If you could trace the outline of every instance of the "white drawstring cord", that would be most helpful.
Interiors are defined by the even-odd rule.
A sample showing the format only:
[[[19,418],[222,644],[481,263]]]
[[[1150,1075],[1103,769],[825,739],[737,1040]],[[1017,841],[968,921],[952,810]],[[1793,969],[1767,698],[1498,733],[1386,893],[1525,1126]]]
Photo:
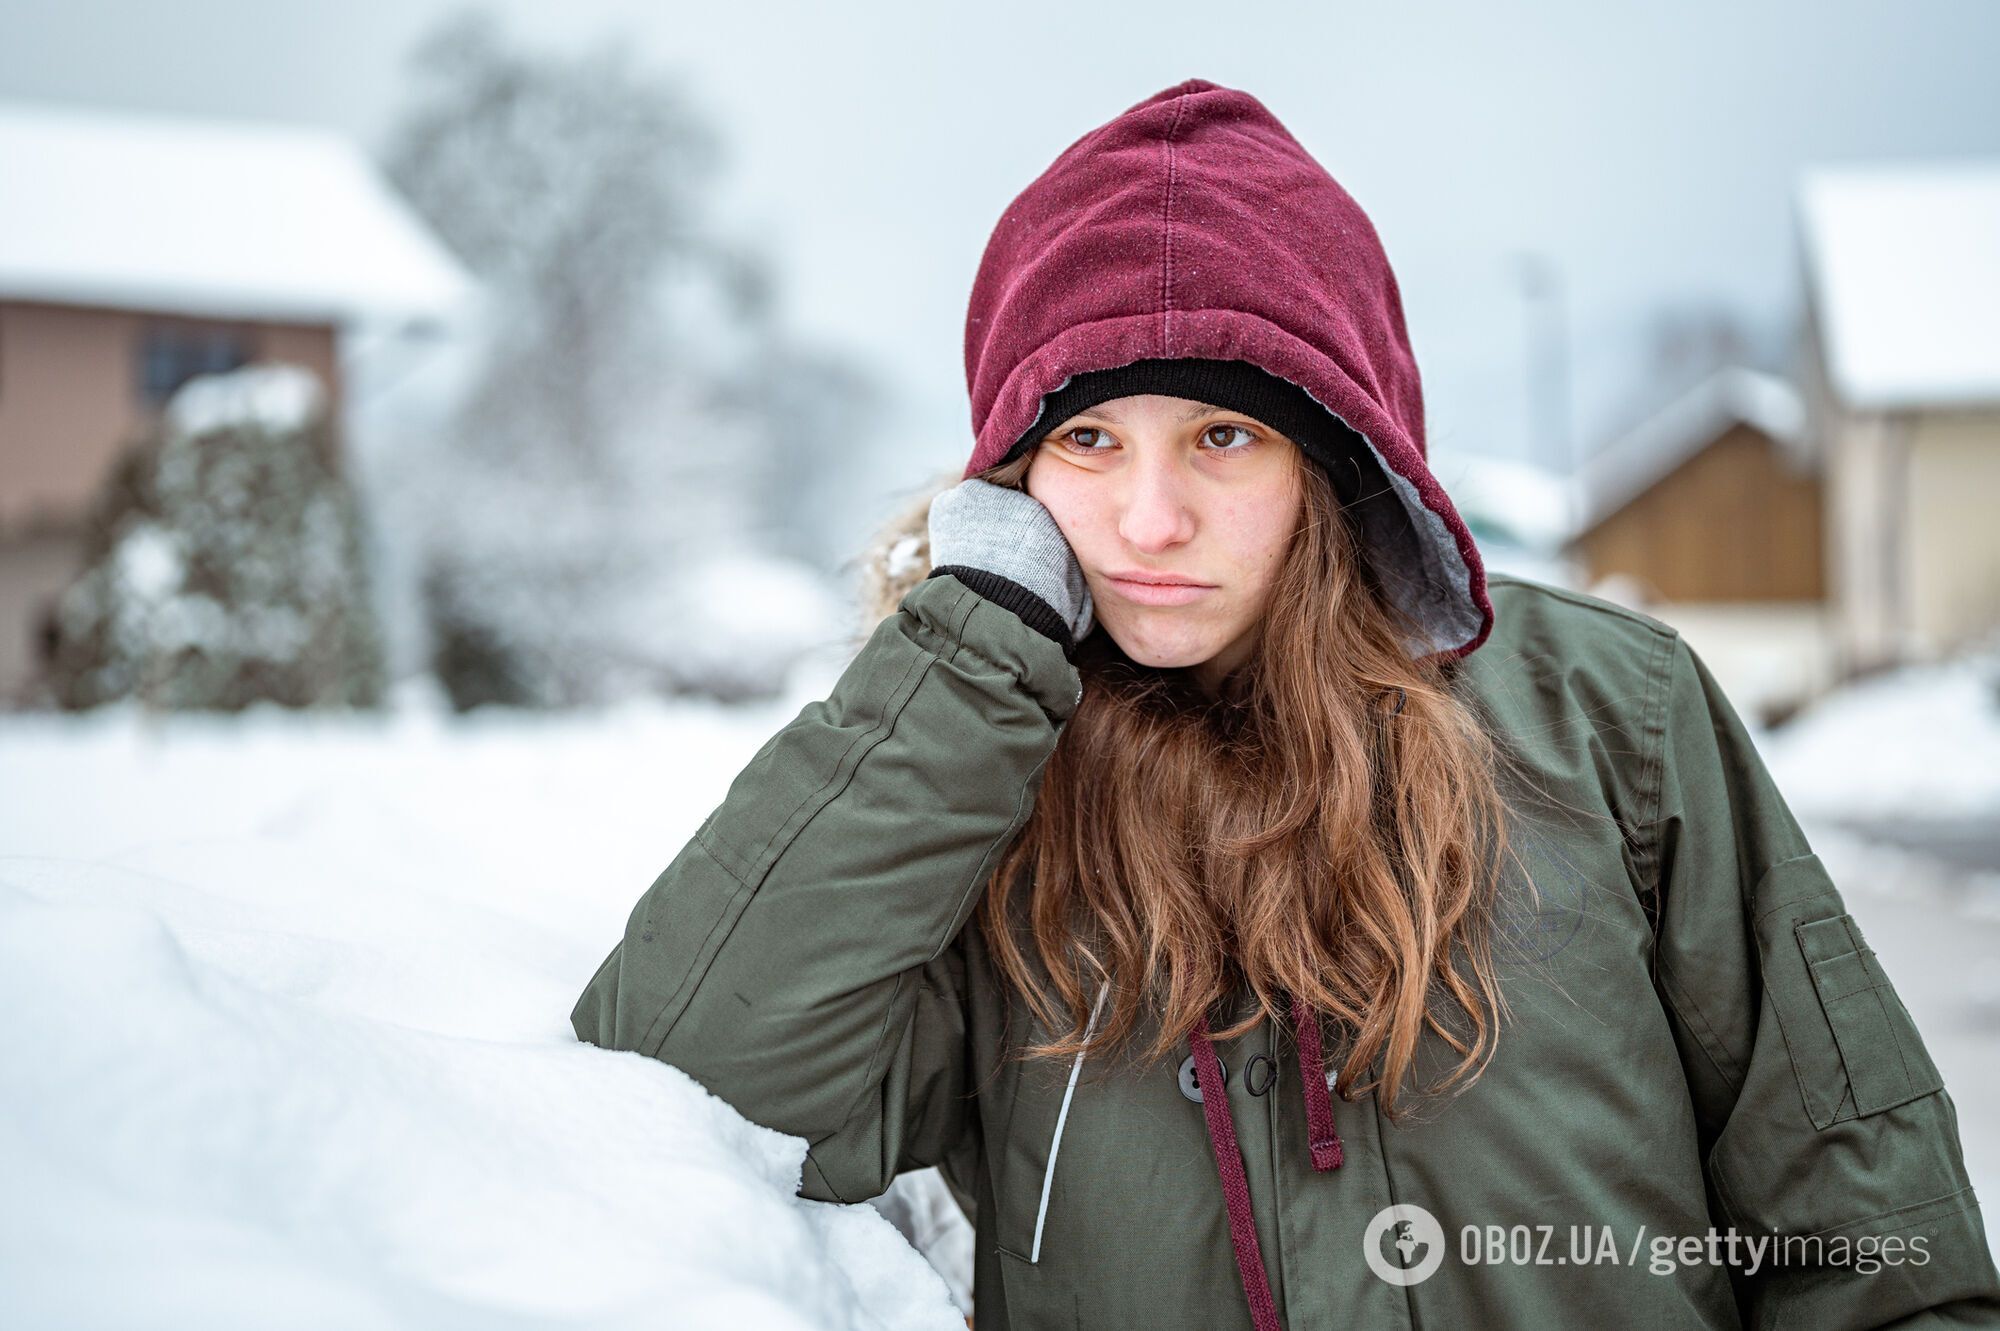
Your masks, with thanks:
[[[1089,1041],[1094,1034],[1108,993],[1108,981],[1101,984],[1084,1037],[1086,1048],[1079,1050],[1074,1060],[1056,1124],[1045,1171],[1030,1257],[1031,1262],[1038,1261],[1044,1225],[1052,1188],[1053,1178],[1060,1142],[1072,1098]]]

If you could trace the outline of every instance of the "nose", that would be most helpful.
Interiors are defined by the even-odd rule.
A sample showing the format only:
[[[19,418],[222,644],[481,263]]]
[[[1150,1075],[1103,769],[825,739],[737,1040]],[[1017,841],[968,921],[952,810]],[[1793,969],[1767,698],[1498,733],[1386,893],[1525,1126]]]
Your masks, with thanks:
[[[1127,487],[1119,523],[1120,534],[1133,548],[1154,555],[1190,539],[1194,532],[1194,517],[1181,467],[1169,448],[1160,448],[1147,453],[1126,469]]]

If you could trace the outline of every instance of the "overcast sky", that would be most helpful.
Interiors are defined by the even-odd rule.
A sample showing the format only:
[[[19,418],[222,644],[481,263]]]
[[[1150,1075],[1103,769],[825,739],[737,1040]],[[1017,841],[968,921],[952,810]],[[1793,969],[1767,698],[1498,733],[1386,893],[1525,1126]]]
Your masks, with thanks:
[[[1860,4],[1820,0],[1620,6],[1595,3],[1371,5],[1135,4],[686,4],[545,0],[495,5],[516,40],[554,48],[627,41],[651,67],[678,73],[731,139],[733,159],[715,209],[774,251],[793,324],[869,357],[905,404],[881,437],[933,467],[963,460],[971,445],[960,348],[965,299],[985,238],[1005,203],[1073,139],[1156,90],[1196,75],[1256,93],[1372,215],[1398,274],[1427,391],[1432,450],[1548,455],[1530,424],[1528,314],[1516,255],[1537,252],[1560,272],[1573,365],[1573,423],[1588,449],[1667,387],[1643,372],[1642,331],[1659,312],[1721,305],[1772,341],[1794,325],[1801,293],[1791,194],[1807,163],[2000,156],[2000,5],[1968,0]],[[0,0],[0,96],[302,122],[348,130],[373,150],[404,101],[408,50],[453,4],[421,0],[109,2]]]

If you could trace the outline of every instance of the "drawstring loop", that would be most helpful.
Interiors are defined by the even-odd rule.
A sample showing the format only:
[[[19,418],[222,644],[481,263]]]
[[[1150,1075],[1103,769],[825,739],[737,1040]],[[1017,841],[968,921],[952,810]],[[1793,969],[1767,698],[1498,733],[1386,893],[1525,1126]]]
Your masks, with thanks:
[[[1301,1000],[1294,998],[1293,1021],[1298,1043],[1312,1162],[1316,1172],[1338,1168],[1344,1160],[1343,1146],[1335,1129],[1324,1063],[1319,1023]]]

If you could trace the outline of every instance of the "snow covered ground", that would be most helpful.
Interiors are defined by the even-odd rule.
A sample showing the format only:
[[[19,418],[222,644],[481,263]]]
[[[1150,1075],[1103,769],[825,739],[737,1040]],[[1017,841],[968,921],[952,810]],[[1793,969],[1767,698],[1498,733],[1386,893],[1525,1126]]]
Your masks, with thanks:
[[[820,1205],[795,1197],[804,1143],[751,1125],[674,1068],[576,1043],[566,1014],[643,891],[766,737],[830,684],[835,666],[821,659],[777,703],[742,709],[652,704],[565,718],[496,714],[457,722],[408,689],[384,720],[312,719],[268,709],[237,720],[149,719],[120,708],[77,718],[0,718],[0,1229],[0,1323],[22,1326],[584,1326],[958,1328],[949,1287],[873,1208]],[[1811,822],[1814,839],[1920,1023],[1959,1108],[1969,1164],[1990,1210],[2000,1193],[2000,874],[1945,866]],[[1812,817],[1897,802],[1936,811],[1949,770],[1954,816],[2000,816],[2000,746],[1988,696],[1969,684],[1912,675],[1813,714],[1769,747],[1773,767]]]
[[[1773,737],[1766,756],[1792,807],[1803,816],[1833,819],[1952,818],[1990,823],[2000,820],[2000,637],[1992,651],[1889,672],[1853,683],[1812,704]],[[2000,871],[2000,858],[1989,867]]]

